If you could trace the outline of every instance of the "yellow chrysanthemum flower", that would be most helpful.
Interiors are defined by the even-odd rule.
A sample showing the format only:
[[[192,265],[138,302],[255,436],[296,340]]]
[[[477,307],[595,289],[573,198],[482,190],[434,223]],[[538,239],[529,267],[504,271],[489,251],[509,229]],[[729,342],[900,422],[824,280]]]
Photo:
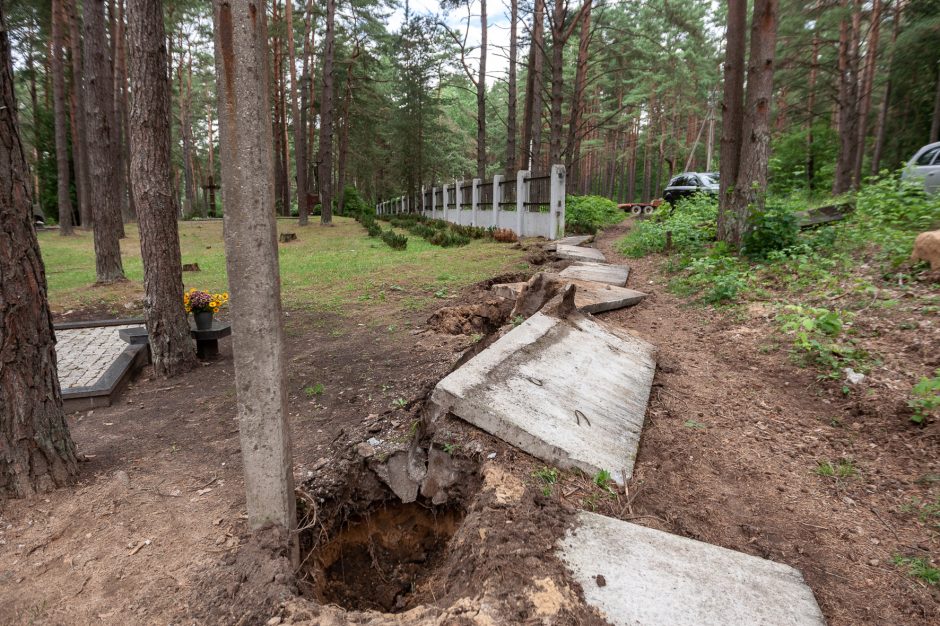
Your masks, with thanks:
[[[217,308],[218,306],[218,302],[214,301],[210,301],[209,306],[211,308]]]

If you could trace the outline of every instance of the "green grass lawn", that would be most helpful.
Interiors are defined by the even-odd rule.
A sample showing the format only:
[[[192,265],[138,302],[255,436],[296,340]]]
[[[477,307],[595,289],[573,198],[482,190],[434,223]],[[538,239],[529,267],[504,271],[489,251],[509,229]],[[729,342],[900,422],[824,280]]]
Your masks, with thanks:
[[[357,308],[385,302],[392,296],[404,307],[418,309],[433,299],[444,297],[467,285],[505,271],[525,268],[524,254],[504,244],[476,240],[463,247],[446,249],[431,245],[421,238],[410,235],[407,250],[395,252],[379,240],[368,238],[360,225],[350,218],[336,217],[332,228],[315,223],[301,229],[294,220],[278,220],[278,232],[296,232],[299,241],[279,245],[283,303],[289,309],[306,309],[339,312],[352,306]],[[39,239],[46,270],[51,304],[55,312],[90,307],[106,307],[120,313],[124,303],[140,301],[143,275],[137,226],[129,223],[126,238],[121,241],[123,264],[129,283],[110,286],[94,286],[95,266],[92,232],[80,231],[73,237],[60,237],[56,231],[40,231]],[[183,263],[197,263],[202,271],[183,273],[184,286],[217,291],[228,290],[221,221],[191,221],[179,223]]]

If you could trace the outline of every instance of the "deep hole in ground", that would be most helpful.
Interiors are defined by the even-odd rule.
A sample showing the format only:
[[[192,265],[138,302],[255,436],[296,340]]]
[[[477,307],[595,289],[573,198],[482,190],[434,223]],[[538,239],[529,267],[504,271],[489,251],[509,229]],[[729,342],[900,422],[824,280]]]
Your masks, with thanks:
[[[463,520],[465,510],[459,505],[431,507],[418,503],[387,502],[361,516],[350,520],[338,533],[313,551],[307,563],[315,581],[313,593],[319,603],[336,604],[350,610],[375,610],[392,613],[406,610],[412,606],[411,597],[443,562],[449,542]]]

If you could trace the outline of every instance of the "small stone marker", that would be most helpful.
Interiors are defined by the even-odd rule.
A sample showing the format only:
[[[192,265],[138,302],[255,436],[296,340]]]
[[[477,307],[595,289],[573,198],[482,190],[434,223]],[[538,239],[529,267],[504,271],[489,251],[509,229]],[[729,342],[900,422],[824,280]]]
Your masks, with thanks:
[[[608,284],[620,287],[625,287],[629,274],[629,267],[625,266],[600,263],[577,262],[560,272],[560,277]]]
[[[605,258],[602,252],[594,248],[561,244],[558,244],[555,252],[557,257],[564,259],[568,259],[578,261],[587,261],[604,262]]]
[[[560,542],[556,553],[583,588],[585,601],[616,626],[747,626],[759,624],[769,626],[825,626],[825,621],[811,590],[805,583],[800,572],[786,565],[585,511],[579,511],[577,524]]]
[[[646,297],[645,293],[626,288],[580,280],[573,280],[569,279],[562,282],[575,285],[577,289],[575,295],[575,305],[577,309],[585,313],[598,313],[636,305]],[[526,283],[522,282],[495,285],[490,289],[497,295],[505,298],[516,299]]]
[[[591,475],[606,469],[620,485],[631,476],[655,369],[654,348],[646,342],[626,333],[615,334],[596,321],[576,313],[566,320],[538,312],[439,382],[432,393],[431,402],[439,413],[448,411],[544,461],[563,468],[579,468]]]

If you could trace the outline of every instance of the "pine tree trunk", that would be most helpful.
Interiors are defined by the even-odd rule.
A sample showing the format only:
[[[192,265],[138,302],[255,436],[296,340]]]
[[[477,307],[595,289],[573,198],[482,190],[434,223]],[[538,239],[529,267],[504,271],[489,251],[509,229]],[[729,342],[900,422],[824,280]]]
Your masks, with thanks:
[[[542,86],[544,31],[544,16],[545,0],[534,0],[532,33],[527,70],[526,93],[522,134],[521,159],[519,167],[523,169],[532,169],[536,167],[536,162],[540,149],[542,98]]]
[[[78,0],[67,0],[69,16],[69,43],[71,55],[71,84],[75,107],[73,134],[73,158],[75,162],[76,182],[81,227],[92,228],[94,218],[92,205],[90,200],[91,186],[89,170],[88,137],[85,126],[87,118],[83,55],[77,6]]]
[[[286,417],[287,378],[274,207],[272,136],[268,82],[268,40],[263,10],[254,0],[214,0],[215,43],[220,131],[226,262],[232,295],[233,346],[240,439],[245,477],[248,524],[254,530],[271,523],[281,529],[295,566],[299,561],[296,532],[296,504],[293,481],[290,432]]]
[[[929,143],[937,142],[940,138],[940,60],[937,65],[938,74],[935,94],[931,128],[929,138]]]
[[[187,316],[183,306],[183,291],[180,246],[173,195],[170,141],[170,118],[169,79],[165,72],[166,54],[162,0],[128,0],[128,25],[131,48],[129,75],[134,95],[130,112],[130,138],[134,146],[131,162],[133,196],[138,212],[141,252],[144,269],[145,308],[152,361],[155,375],[169,377],[183,373],[194,367],[196,360]]]
[[[892,87],[892,75],[895,46],[900,30],[903,3],[896,2],[894,8],[892,38],[888,56],[885,65],[887,72],[884,90],[876,124],[875,141],[871,163],[870,175],[878,175],[884,146],[888,112],[889,112]]]
[[[517,106],[517,66],[518,44],[517,38],[518,18],[518,0],[510,0],[510,39],[507,96],[507,137],[505,163],[505,175],[509,181],[514,179],[517,170],[516,162]]]
[[[100,44],[106,40],[104,17],[104,0],[84,0],[83,23],[83,36],[85,64],[85,89],[88,96],[86,104],[86,127],[89,157],[89,176],[95,187],[94,243],[96,260],[96,282],[102,285],[124,279],[119,240],[122,228],[119,198],[119,173],[114,155],[116,151],[115,136],[113,125],[113,84],[106,47]]]
[[[861,100],[859,111],[859,125],[854,176],[854,182],[857,188],[861,182],[868,127],[868,120],[871,107],[872,90],[873,90],[879,40],[882,4],[880,0],[874,0],[870,19],[869,38],[865,60],[862,85]]]
[[[731,195],[739,170],[743,122],[744,72],[746,45],[747,11],[747,0],[728,0],[728,25],[727,29],[722,108],[722,132],[720,145],[719,208],[717,223],[718,240],[729,241],[731,217],[729,211]]]
[[[740,160],[738,176],[735,182],[728,214],[727,242],[737,246],[741,244],[748,228],[750,213],[764,209],[770,148],[770,131],[778,8],[778,0],[755,0],[752,21],[750,54]]]
[[[298,94],[303,88],[298,88],[296,68],[295,42],[293,32],[293,15],[292,0],[286,0],[285,14],[287,47],[288,51],[291,112],[293,131],[295,165],[296,195],[299,211],[303,211],[304,218],[303,222],[306,223],[306,199],[307,195],[306,172],[306,164],[303,153],[305,149],[305,138],[304,119],[301,115]],[[303,64],[306,69],[306,57]]]
[[[335,22],[336,0],[326,0],[327,7],[326,22],[323,56],[323,82],[320,115],[319,152],[319,186],[321,205],[321,224],[332,224],[332,208],[333,192],[332,188],[333,162],[333,108],[334,86],[333,70],[335,38]]]
[[[860,0],[854,0],[855,6],[850,18],[845,16],[840,24],[839,55],[838,125],[839,145],[832,191],[833,195],[844,193],[854,188],[855,159],[858,148],[859,107],[858,80],[858,62],[860,27]],[[843,0],[842,7],[847,9],[849,0]]]
[[[581,26],[579,38],[579,47],[576,67],[575,86],[571,102],[565,164],[571,180],[576,181],[579,176],[574,166],[580,158],[580,133],[584,104],[584,93],[587,77],[588,56],[592,34],[591,29],[591,2],[587,2],[581,16]],[[620,97],[622,101],[622,90]]]
[[[487,0],[480,0],[481,20],[481,37],[479,70],[477,82],[477,177],[483,180],[486,176],[486,64],[487,42]]]
[[[809,76],[809,90],[807,102],[807,135],[806,168],[807,186],[811,193],[815,190],[815,160],[814,131],[816,96],[816,88],[818,69],[818,57],[820,41],[818,35],[814,33],[813,40],[811,68]]]
[[[124,17],[124,0],[119,0],[116,6],[113,0],[109,0],[109,7],[112,23],[112,55],[114,110],[114,121],[116,148],[120,185],[120,203],[122,222],[122,237],[123,235],[123,224],[134,220],[130,187],[129,164],[130,153],[127,126],[126,95],[126,40]]]
[[[561,140],[563,128],[562,108],[564,75],[564,47],[566,42],[564,21],[566,16],[567,3],[563,0],[555,0],[551,27],[552,41],[552,52],[551,75],[549,157],[549,166],[556,164],[561,162]]]
[[[185,86],[183,73],[185,64],[183,36],[180,32],[178,41],[180,53],[180,57],[176,69],[179,98],[179,129],[182,148],[183,183],[183,213],[185,217],[191,217],[195,215],[195,195],[194,180],[192,168],[192,143],[190,113],[190,99]]]
[[[0,170],[6,174],[0,179],[0,285],[0,497],[23,497],[72,483],[78,470],[75,448],[65,419],[56,367],[55,341],[43,265],[33,223],[31,193],[28,170],[18,129],[10,44],[5,16],[0,3],[0,158]]]
[[[312,186],[309,174],[309,147],[308,134],[312,129],[312,125],[307,121],[311,118],[308,113],[309,100],[308,95],[312,82],[310,74],[310,59],[312,52],[313,23],[312,6],[313,0],[308,0],[304,13],[304,28],[302,74],[301,83],[298,88],[300,92],[300,134],[295,128],[295,157],[297,169],[298,187],[299,225],[308,225],[308,216],[311,209],[309,205],[309,192]],[[303,193],[301,196],[300,187],[301,176],[303,181]]]
[[[59,221],[59,234],[65,236],[74,235],[70,189],[70,180],[64,66],[63,33],[63,13],[62,0],[52,0],[51,21],[52,49],[51,62],[53,89],[56,159],[57,169],[57,198]]]

